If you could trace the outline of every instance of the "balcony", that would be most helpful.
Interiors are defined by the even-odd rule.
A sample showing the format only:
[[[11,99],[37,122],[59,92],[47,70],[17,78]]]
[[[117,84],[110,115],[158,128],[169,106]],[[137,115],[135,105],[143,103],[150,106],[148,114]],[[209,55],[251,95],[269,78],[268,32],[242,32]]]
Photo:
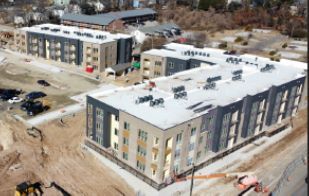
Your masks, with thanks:
[[[36,44],[38,43],[38,40],[37,39],[33,39],[32,38],[31,43]]]
[[[138,155],[136,155],[136,160],[142,162],[140,163],[145,163],[146,161],[145,157]]]
[[[238,123],[238,119],[232,119],[231,122],[231,124],[234,124]]]
[[[172,149],[171,147],[167,147],[165,150],[165,156],[168,156],[170,153],[171,155]]]
[[[151,167],[153,170],[157,170],[158,167],[157,164],[153,163],[152,162]]]
[[[282,102],[286,102],[288,99],[288,97],[283,97],[281,101]]]
[[[70,51],[73,51],[73,53],[76,49],[74,45],[73,45],[71,46],[70,47]]]
[[[70,59],[75,59],[76,58],[75,54],[71,54],[70,57]]]
[[[137,142],[137,144],[145,148],[146,148],[147,145],[145,141],[138,139]]]
[[[149,76],[150,75],[150,71],[145,71],[144,69],[143,74],[145,76]]]
[[[57,43],[55,47],[57,48],[61,48],[61,44],[59,43]]]
[[[56,52],[56,56],[61,56],[61,51],[59,50],[57,51]]]

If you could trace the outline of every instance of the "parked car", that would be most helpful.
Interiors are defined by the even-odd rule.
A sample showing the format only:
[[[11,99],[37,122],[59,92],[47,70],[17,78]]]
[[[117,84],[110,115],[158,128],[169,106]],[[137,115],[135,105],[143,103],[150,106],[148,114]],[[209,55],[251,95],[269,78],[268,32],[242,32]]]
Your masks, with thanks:
[[[27,115],[32,116],[33,116],[44,111],[45,110],[43,104],[40,102],[36,102],[30,106],[29,107],[27,110]]]
[[[7,101],[11,104],[18,103],[23,101],[23,99],[19,97],[14,97],[10,99]]]
[[[41,92],[33,91],[35,92],[32,92],[26,95],[26,99],[29,99],[27,100],[32,99],[33,100],[39,98],[44,97],[47,95],[45,93]]]
[[[24,111],[27,111],[29,107],[35,103],[33,100],[27,100],[27,101],[22,104],[21,103],[20,109]]]
[[[37,83],[43,86],[50,86],[50,85],[47,81],[43,80],[38,80]]]
[[[6,101],[16,96],[15,95],[15,94],[10,93],[6,92],[5,92],[1,94],[0,97],[1,100]]]

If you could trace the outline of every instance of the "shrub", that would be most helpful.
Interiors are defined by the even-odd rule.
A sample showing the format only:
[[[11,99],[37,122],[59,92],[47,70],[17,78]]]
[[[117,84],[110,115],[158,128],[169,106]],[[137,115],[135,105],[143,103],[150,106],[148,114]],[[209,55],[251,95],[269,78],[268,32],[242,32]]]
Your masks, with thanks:
[[[270,60],[273,61],[276,59],[274,57],[270,57]]]
[[[227,48],[227,42],[223,42],[225,43],[220,43],[218,46],[219,49],[223,49]]]
[[[249,42],[245,41],[243,42],[242,43],[243,47],[244,46],[248,45],[248,43]]]
[[[250,31],[251,32],[253,28],[251,27],[253,26],[247,25],[244,30],[246,31]]]
[[[282,48],[286,48],[288,45],[289,44],[285,43],[282,45]]]
[[[269,55],[273,56],[273,54],[274,56],[277,52],[273,50],[269,52]]]
[[[234,42],[237,43],[243,41],[243,38],[241,37],[237,37]]]

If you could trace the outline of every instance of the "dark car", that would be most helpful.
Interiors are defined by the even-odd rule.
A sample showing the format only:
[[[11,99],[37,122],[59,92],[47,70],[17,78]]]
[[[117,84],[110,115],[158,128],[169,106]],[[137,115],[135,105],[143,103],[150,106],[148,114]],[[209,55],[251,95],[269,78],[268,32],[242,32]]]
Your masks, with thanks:
[[[43,80],[38,80],[37,83],[43,86],[50,86],[50,85],[47,81]]]
[[[36,102],[30,106],[29,107],[27,110],[27,115],[32,116],[33,116],[44,111],[44,107],[42,103],[40,102]]]
[[[20,109],[24,111],[28,110],[28,108],[31,108],[29,107],[35,103],[33,100],[29,100],[27,101],[22,104],[21,103]]]
[[[26,95],[26,99],[31,100],[29,99],[33,100],[39,98],[47,96],[46,95],[46,94],[42,92],[38,92],[34,91],[35,92],[32,92]]]
[[[15,95],[15,94],[5,92],[1,94],[0,97],[1,100],[6,101],[16,96]]]

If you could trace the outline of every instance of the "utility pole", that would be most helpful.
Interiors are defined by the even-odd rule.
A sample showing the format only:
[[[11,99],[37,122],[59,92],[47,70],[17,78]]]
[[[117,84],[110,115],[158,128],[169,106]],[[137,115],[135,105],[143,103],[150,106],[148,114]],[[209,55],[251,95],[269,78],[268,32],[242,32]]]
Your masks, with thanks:
[[[191,179],[190,192],[190,196],[192,196],[193,186],[194,182],[194,178],[195,166],[193,162],[192,167],[192,174]]]

